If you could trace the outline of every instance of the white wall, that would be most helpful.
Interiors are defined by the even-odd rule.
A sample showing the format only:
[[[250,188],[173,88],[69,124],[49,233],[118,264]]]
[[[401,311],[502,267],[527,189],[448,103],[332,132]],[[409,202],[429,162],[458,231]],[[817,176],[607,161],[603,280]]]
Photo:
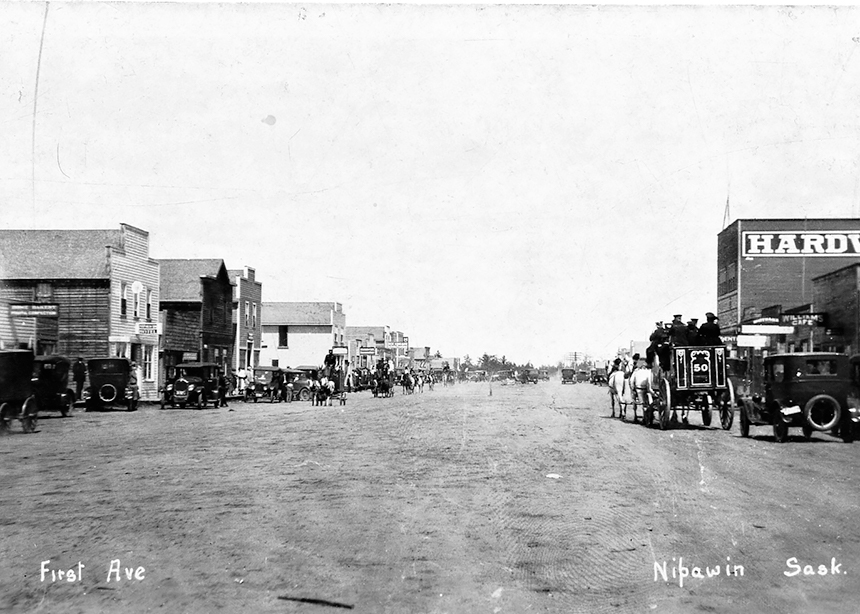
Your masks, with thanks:
[[[273,359],[277,359],[280,367],[306,365],[321,366],[327,353],[332,347],[334,339],[334,333],[331,326],[288,326],[288,347],[278,347],[279,335],[278,326],[272,325],[264,325],[262,332],[262,346],[260,356],[260,366],[270,366]]]

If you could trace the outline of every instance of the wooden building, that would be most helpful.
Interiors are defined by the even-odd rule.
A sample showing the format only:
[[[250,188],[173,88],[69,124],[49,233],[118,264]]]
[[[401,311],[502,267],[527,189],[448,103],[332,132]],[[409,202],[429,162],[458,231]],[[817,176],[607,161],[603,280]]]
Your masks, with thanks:
[[[255,278],[255,269],[246,266],[243,270],[228,270],[230,277],[234,282],[234,301],[232,321],[233,325],[233,336],[235,345],[231,367],[237,370],[241,367],[252,368],[259,365],[262,334],[262,284]]]
[[[193,361],[213,362],[219,364],[225,372],[229,372],[232,361],[234,342],[232,320],[233,308],[233,285],[223,259],[161,259],[161,285],[160,318],[163,329],[161,344],[163,375],[167,374],[179,363]]]
[[[5,308],[0,343],[5,347],[33,347],[37,354],[59,354],[74,358],[122,356],[138,362],[141,397],[147,399],[157,397],[158,352],[159,263],[149,257],[149,232],[122,223],[117,230],[0,230],[0,307]]]

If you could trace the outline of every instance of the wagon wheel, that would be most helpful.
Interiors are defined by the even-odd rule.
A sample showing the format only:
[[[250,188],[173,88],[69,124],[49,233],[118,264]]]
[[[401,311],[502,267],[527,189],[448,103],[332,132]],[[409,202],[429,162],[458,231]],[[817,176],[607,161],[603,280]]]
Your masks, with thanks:
[[[776,407],[773,412],[773,426],[774,438],[777,443],[782,443],[786,441],[788,437],[788,424],[783,420],[781,411]]]
[[[733,423],[734,414],[734,410],[736,403],[732,381],[728,381],[726,390],[719,395],[717,400],[719,411],[721,427],[725,430],[730,430]]]
[[[663,378],[655,396],[656,408],[659,413],[659,425],[661,430],[666,430],[669,425],[672,408],[671,403],[671,393],[669,381]]]
[[[38,410],[35,398],[32,396],[26,399],[22,407],[21,414],[21,420],[23,431],[26,433],[30,433],[34,432],[36,427]]]

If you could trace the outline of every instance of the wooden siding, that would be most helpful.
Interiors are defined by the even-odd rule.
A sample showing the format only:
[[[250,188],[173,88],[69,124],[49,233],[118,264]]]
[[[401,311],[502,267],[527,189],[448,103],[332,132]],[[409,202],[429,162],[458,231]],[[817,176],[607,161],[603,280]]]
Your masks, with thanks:
[[[162,348],[166,351],[193,352],[199,351],[201,342],[200,331],[200,321],[201,315],[199,303],[186,304],[176,303],[162,303],[163,323]]]
[[[68,356],[81,356],[88,358],[108,355],[109,305],[109,288],[107,280],[96,280],[79,282],[71,280],[52,281],[52,298],[48,302],[59,304],[59,318],[38,318],[38,334],[40,340],[56,341],[56,353]],[[11,302],[31,302],[34,296],[36,281],[7,281],[0,284],[0,300]],[[28,340],[21,335],[32,335],[33,319],[25,319],[14,322],[21,343]]]

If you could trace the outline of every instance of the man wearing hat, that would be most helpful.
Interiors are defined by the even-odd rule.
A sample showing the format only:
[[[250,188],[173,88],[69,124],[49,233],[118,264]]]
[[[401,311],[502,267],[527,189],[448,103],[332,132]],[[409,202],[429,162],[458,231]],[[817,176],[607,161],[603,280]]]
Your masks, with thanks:
[[[694,346],[699,344],[699,329],[697,325],[698,319],[693,318],[688,321],[687,326],[687,340],[689,345]]]
[[[708,312],[706,315],[707,322],[700,327],[699,332],[699,345],[723,345],[720,335],[721,335],[719,324],[717,322],[718,318],[712,312]]]
[[[662,321],[656,321],[656,328],[649,338],[650,344],[646,351],[646,361],[649,367],[653,364],[653,358],[657,352],[657,349],[666,343],[667,335]]]
[[[687,334],[687,326],[683,323],[681,314],[675,314],[673,318],[670,331],[670,338],[673,346],[684,346],[688,345]]]

